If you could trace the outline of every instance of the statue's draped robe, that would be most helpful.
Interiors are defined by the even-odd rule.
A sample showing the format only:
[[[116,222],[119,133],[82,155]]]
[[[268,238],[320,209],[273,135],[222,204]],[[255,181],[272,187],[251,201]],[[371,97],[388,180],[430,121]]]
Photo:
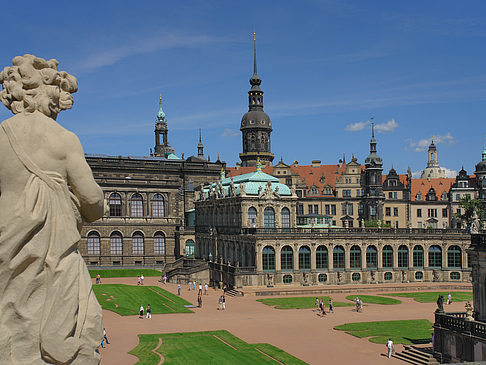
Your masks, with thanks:
[[[97,349],[102,339],[102,313],[91,286],[91,281],[85,264],[77,249],[80,238],[78,229],[82,224],[76,197],[69,190],[65,181],[58,173],[43,171],[30,159],[19,143],[13,128],[7,121],[1,124],[0,133],[6,133],[13,153],[19,160],[19,167],[28,170],[30,176],[14,207],[6,207],[10,210],[7,221],[0,223],[0,364],[28,365],[33,364],[73,364],[86,365],[99,364],[100,358]]]

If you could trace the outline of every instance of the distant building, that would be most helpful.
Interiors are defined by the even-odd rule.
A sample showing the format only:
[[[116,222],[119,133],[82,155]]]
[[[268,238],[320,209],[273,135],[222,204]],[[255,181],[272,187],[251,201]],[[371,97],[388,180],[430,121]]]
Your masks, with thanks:
[[[422,172],[421,177],[422,179],[433,178],[445,178],[446,174],[444,169],[440,168],[438,161],[437,150],[432,138],[431,145],[430,143],[428,150],[428,159],[426,168]]]

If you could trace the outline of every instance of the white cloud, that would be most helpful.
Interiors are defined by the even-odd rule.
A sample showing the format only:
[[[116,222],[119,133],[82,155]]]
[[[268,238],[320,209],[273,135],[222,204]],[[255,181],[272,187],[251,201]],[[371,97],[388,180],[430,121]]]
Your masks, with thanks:
[[[369,121],[364,121],[366,122],[358,122],[350,124],[349,123],[344,130],[354,132],[362,130],[367,127],[370,123]]]
[[[385,123],[376,124],[375,126],[375,130],[380,133],[391,132],[392,132],[398,127],[398,123],[394,120],[396,119],[391,119],[391,120]]]
[[[426,151],[431,142],[431,139],[426,138],[418,140],[407,139],[406,141],[408,145],[405,149],[411,148],[415,152],[421,152]],[[454,137],[449,133],[445,134],[447,135],[442,135],[434,136],[433,139],[435,145],[444,144],[454,144],[456,141]]]
[[[446,179],[447,178],[455,178],[457,175],[457,171],[455,170],[450,169],[446,167],[441,167],[442,170],[444,170]],[[419,171],[412,172],[412,177],[415,178],[420,178],[423,171],[424,170],[417,170]]]
[[[423,171],[424,170],[417,170],[419,171],[412,172],[412,178],[420,178]]]
[[[221,135],[221,136],[226,137],[231,137],[229,138],[235,137],[239,135],[240,135],[239,131],[233,129],[227,128],[226,127]]]

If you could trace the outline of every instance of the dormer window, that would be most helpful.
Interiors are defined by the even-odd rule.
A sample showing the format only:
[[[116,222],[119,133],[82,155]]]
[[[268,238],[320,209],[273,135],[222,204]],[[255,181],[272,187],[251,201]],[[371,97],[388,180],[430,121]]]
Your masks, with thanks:
[[[437,199],[435,191],[433,188],[431,188],[428,193],[426,197],[426,200],[429,201],[436,201]]]
[[[416,199],[416,200],[420,200],[418,201],[422,200],[422,196],[420,192],[418,194],[417,192]]]
[[[443,192],[441,196],[441,200],[445,201],[446,199],[447,201],[447,193],[445,192]]]

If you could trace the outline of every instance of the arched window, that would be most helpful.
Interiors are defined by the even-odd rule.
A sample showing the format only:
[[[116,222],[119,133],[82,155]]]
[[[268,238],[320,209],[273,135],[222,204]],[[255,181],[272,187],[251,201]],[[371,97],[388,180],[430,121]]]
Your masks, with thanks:
[[[152,216],[156,218],[160,218],[165,216],[165,211],[164,200],[163,196],[159,194],[155,194],[152,199]]]
[[[154,255],[164,255],[165,253],[165,236],[163,232],[156,232],[154,235]],[[187,249],[187,242],[186,244],[186,251]]]
[[[263,271],[275,271],[275,251],[271,246],[267,246],[263,248],[262,255]]]
[[[419,245],[418,245],[413,248],[413,267],[417,268],[421,268],[424,267],[424,249]]]
[[[462,266],[462,255],[461,248],[458,246],[450,246],[448,250],[448,267],[451,268],[461,268]]]
[[[133,255],[143,255],[144,253],[144,235],[140,232],[135,232],[132,236],[132,249]]]
[[[382,260],[383,268],[392,268],[393,266],[393,248],[389,245],[387,245],[383,247],[382,254]]]
[[[299,248],[299,270],[310,270],[311,266],[310,260],[311,258],[311,254],[310,250],[308,246],[303,246]]]
[[[333,250],[333,268],[336,269],[344,269],[345,267],[345,251],[343,247],[341,246],[335,246]]]
[[[143,200],[141,195],[137,193],[136,193],[132,195],[131,200],[131,216],[134,217],[143,217]]]
[[[377,256],[378,256],[377,252],[377,248],[374,246],[368,246],[366,250],[366,265],[368,269],[376,269],[377,267]]]
[[[321,269],[327,269],[328,267],[328,249],[324,246],[318,246],[316,252],[316,267],[318,270]]]
[[[434,268],[441,268],[442,266],[442,255],[441,248],[438,246],[434,245],[429,248],[429,267]]]
[[[404,268],[408,268],[409,266],[409,251],[407,246],[403,245],[400,245],[398,249],[398,267],[403,269]]]
[[[282,228],[285,229],[290,228],[290,210],[286,207],[282,209],[281,214],[281,220]]]
[[[191,239],[190,239],[185,242],[185,253],[186,257],[190,258],[194,258],[195,252],[195,242]]]
[[[98,232],[93,231],[88,234],[87,239],[88,251],[88,255],[99,255],[100,253],[100,236]]]
[[[116,193],[112,193],[109,198],[109,214],[112,218],[113,217],[121,216],[121,199],[120,195]]]
[[[361,268],[361,250],[359,246],[355,245],[351,247],[350,252],[350,268],[353,269]]]
[[[283,271],[288,270],[286,271],[293,270],[293,251],[291,247],[289,246],[284,246],[281,250],[281,270]]]
[[[120,232],[112,232],[110,236],[110,249],[111,255],[122,255],[123,253],[123,241],[122,236]]]
[[[251,228],[255,228],[256,226],[257,212],[256,208],[252,207],[251,206],[248,210],[248,223]]]
[[[274,208],[268,207],[264,209],[264,227],[267,228],[275,228],[275,213],[273,209]]]

